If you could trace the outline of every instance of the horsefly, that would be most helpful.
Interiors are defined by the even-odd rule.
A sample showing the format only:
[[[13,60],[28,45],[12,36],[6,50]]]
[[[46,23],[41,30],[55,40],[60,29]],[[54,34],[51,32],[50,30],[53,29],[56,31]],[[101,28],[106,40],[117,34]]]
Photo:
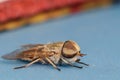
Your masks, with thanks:
[[[81,62],[80,61],[79,57],[81,57],[85,55],[86,54],[82,54],[80,51],[80,48],[78,44],[75,42],[71,40],[68,40],[64,42],[57,42],[46,44],[30,44],[21,46],[21,48],[14,51],[8,54],[2,56],[2,58],[10,60],[24,60],[31,61],[28,64],[18,67],[13,68],[16,69],[25,68],[37,62],[41,62],[43,64],[49,64],[51,65],[56,69],[60,71],[60,67],[59,69],[57,65],[67,64],[67,65],[78,68],[82,68],[82,66],[78,66],[73,63],[77,63],[82,64],[88,66],[88,64]]]

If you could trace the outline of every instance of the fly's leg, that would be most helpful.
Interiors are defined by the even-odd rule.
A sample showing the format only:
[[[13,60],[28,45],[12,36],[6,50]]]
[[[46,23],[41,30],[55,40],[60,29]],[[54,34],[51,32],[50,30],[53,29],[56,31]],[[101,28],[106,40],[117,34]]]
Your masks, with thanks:
[[[39,58],[36,59],[29,63],[25,65],[18,67],[13,68],[15,69],[25,68],[39,61],[41,59]]]
[[[88,66],[90,65],[83,62],[80,62],[80,59],[77,59],[76,62],[80,64],[82,64]]]
[[[60,70],[55,64],[52,60],[46,57],[46,59],[53,67],[59,71],[60,71]]]
[[[70,62],[63,58],[61,58],[62,61],[67,64],[73,67],[80,68],[80,69],[84,67],[74,65]]]

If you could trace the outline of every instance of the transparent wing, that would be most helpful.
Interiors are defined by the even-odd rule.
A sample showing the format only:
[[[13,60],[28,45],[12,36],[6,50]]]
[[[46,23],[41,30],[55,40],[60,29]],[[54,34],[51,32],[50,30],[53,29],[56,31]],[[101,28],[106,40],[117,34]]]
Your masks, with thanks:
[[[42,48],[43,44],[26,44],[28,45],[23,45],[20,49],[16,49],[16,50],[12,52],[2,56],[2,58],[10,60],[14,60],[22,58],[18,55],[20,54],[24,51],[31,50],[29,49],[38,48],[36,47],[41,46]]]
[[[12,52],[2,56],[2,58],[10,60],[14,60],[19,59],[19,56],[18,56],[21,52],[25,50],[26,49],[20,48],[22,49],[16,49],[16,50]]]

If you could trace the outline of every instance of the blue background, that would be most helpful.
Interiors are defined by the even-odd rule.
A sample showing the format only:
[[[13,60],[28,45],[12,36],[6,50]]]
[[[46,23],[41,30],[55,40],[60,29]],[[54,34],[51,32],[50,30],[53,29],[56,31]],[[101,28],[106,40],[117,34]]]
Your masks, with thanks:
[[[54,69],[49,65],[34,64],[28,68],[24,69],[15,70],[11,69],[14,67],[23,65],[27,63],[27,62],[20,61],[16,61],[4,60],[0,58],[0,80],[52,80],[119,80],[120,78],[120,26],[120,6],[113,6],[111,7],[102,9],[98,9],[84,12],[71,16],[66,17],[52,20],[41,24],[37,24],[31,25],[28,27],[21,28],[17,30],[0,33],[0,56],[1,56],[12,51],[16,49],[21,45],[25,44],[44,43],[52,42],[70,40],[68,39],[73,40],[77,42],[81,47],[82,53],[86,53],[88,55],[84,57],[83,56],[82,61],[90,64],[90,66],[88,67],[84,67],[83,69],[79,69],[67,66],[60,66],[60,67],[62,71],[60,72]]]

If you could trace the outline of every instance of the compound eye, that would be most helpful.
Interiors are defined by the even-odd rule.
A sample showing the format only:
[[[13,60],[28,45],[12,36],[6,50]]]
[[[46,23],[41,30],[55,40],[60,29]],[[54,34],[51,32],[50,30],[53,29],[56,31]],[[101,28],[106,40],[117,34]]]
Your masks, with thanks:
[[[77,54],[80,50],[79,46],[77,45],[78,44],[73,41],[69,40],[70,41],[65,41],[63,45],[62,52],[62,56],[66,58],[72,58],[77,55]]]

